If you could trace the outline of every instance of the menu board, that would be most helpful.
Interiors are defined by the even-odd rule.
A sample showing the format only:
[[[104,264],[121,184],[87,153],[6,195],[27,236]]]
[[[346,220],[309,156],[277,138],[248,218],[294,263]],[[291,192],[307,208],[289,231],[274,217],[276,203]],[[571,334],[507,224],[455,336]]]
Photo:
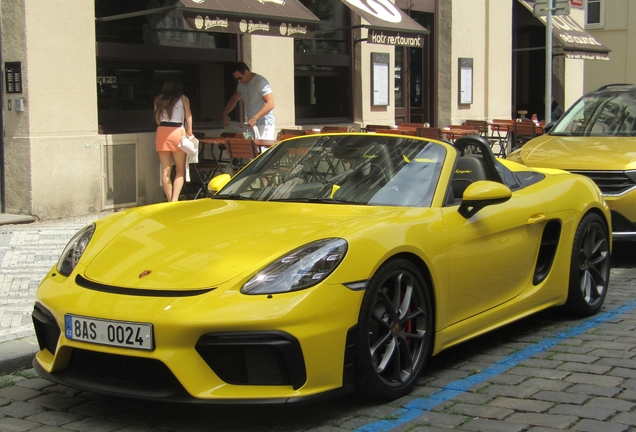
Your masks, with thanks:
[[[21,62],[5,62],[5,73],[6,93],[22,93],[22,83]]]
[[[390,55],[387,53],[372,53],[371,61],[372,63],[372,106],[389,106],[389,69]]]
[[[473,104],[473,58],[459,58],[459,89],[458,93],[459,97],[459,104]]]

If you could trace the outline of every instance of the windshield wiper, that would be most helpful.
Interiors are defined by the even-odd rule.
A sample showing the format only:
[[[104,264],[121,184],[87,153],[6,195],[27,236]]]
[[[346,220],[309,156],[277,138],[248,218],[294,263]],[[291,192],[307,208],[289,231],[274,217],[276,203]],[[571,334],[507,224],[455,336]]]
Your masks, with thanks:
[[[239,194],[227,194],[225,195],[215,195],[211,198],[221,199],[240,200],[252,200]]]
[[[348,204],[348,201],[337,200],[332,198],[305,198],[300,197],[296,198],[283,198],[271,199],[267,201],[274,202],[299,202],[316,203],[339,204]]]

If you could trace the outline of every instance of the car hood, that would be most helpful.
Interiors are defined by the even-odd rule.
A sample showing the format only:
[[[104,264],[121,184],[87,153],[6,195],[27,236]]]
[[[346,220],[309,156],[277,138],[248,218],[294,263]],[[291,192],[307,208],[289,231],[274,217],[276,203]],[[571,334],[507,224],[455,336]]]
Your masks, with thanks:
[[[381,223],[384,219],[395,218],[396,208],[390,208],[324,204],[283,203],[223,200],[198,200],[174,205],[160,205],[158,211],[139,213],[139,217],[128,215],[129,222],[123,226],[104,228],[101,234],[99,223],[91,244],[93,251],[85,253],[84,276],[91,281],[118,287],[176,290],[214,287],[235,277],[247,276],[293,249],[315,240],[332,237],[346,238]]]
[[[619,170],[636,169],[636,137],[568,137],[544,135],[527,142],[521,149],[521,159],[524,164],[531,167],[541,167],[558,168],[568,170]]]

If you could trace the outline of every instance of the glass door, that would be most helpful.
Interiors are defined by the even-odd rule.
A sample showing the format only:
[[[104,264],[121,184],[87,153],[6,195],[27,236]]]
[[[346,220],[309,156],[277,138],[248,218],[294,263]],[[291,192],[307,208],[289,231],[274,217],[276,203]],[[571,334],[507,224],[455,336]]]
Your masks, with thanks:
[[[394,77],[395,122],[397,124],[408,122],[408,105],[405,95],[409,94],[408,85],[409,81],[406,76],[405,53],[406,47],[397,46],[395,50]]]
[[[433,127],[435,122],[435,115],[434,70],[435,66],[434,57],[434,43],[433,39],[434,31],[433,25],[434,21],[434,14],[422,12],[410,11],[410,17],[429,30],[430,34],[424,36],[424,43],[422,47],[395,47],[395,123],[428,123]]]

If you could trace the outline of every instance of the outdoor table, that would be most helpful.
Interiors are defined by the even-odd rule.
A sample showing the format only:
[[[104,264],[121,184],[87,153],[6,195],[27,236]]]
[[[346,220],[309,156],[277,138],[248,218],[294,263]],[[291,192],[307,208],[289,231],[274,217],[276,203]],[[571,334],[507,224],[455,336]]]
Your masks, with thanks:
[[[200,184],[194,199],[206,195],[210,196],[206,186],[212,178],[217,174],[228,173],[233,165],[231,160],[223,159],[223,154],[228,148],[229,143],[238,138],[227,137],[208,137],[199,139],[199,145],[201,146],[200,153],[199,162],[194,164],[194,171]],[[262,152],[280,141],[277,140],[253,139],[254,145]],[[205,158],[205,144],[211,147],[209,152],[210,158]],[[215,152],[215,147],[219,148]]]
[[[221,137],[210,137],[206,138],[203,138],[199,140],[200,145],[208,145],[212,146],[210,152],[212,159],[206,161],[216,164],[219,172],[227,172],[227,167],[223,170],[223,164],[227,165],[227,161],[223,161],[223,152],[227,149],[228,143],[232,141],[235,138]],[[261,152],[279,142],[278,140],[254,139],[253,141],[260,151]],[[213,146],[218,146],[218,152],[215,152]]]
[[[442,133],[447,137],[445,138],[452,143],[457,139],[463,136],[472,135],[479,135],[479,131],[471,129],[455,128],[451,127],[446,127],[442,128]]]
[[[498,155],[501,157],[505,157],[508,152],[510,141],[511,136],[513,131],[513,120],[507,121],[498,121],[488,121],[492,132],[488,140],[491,146],[496,142],[499,146],[499,151]]]

